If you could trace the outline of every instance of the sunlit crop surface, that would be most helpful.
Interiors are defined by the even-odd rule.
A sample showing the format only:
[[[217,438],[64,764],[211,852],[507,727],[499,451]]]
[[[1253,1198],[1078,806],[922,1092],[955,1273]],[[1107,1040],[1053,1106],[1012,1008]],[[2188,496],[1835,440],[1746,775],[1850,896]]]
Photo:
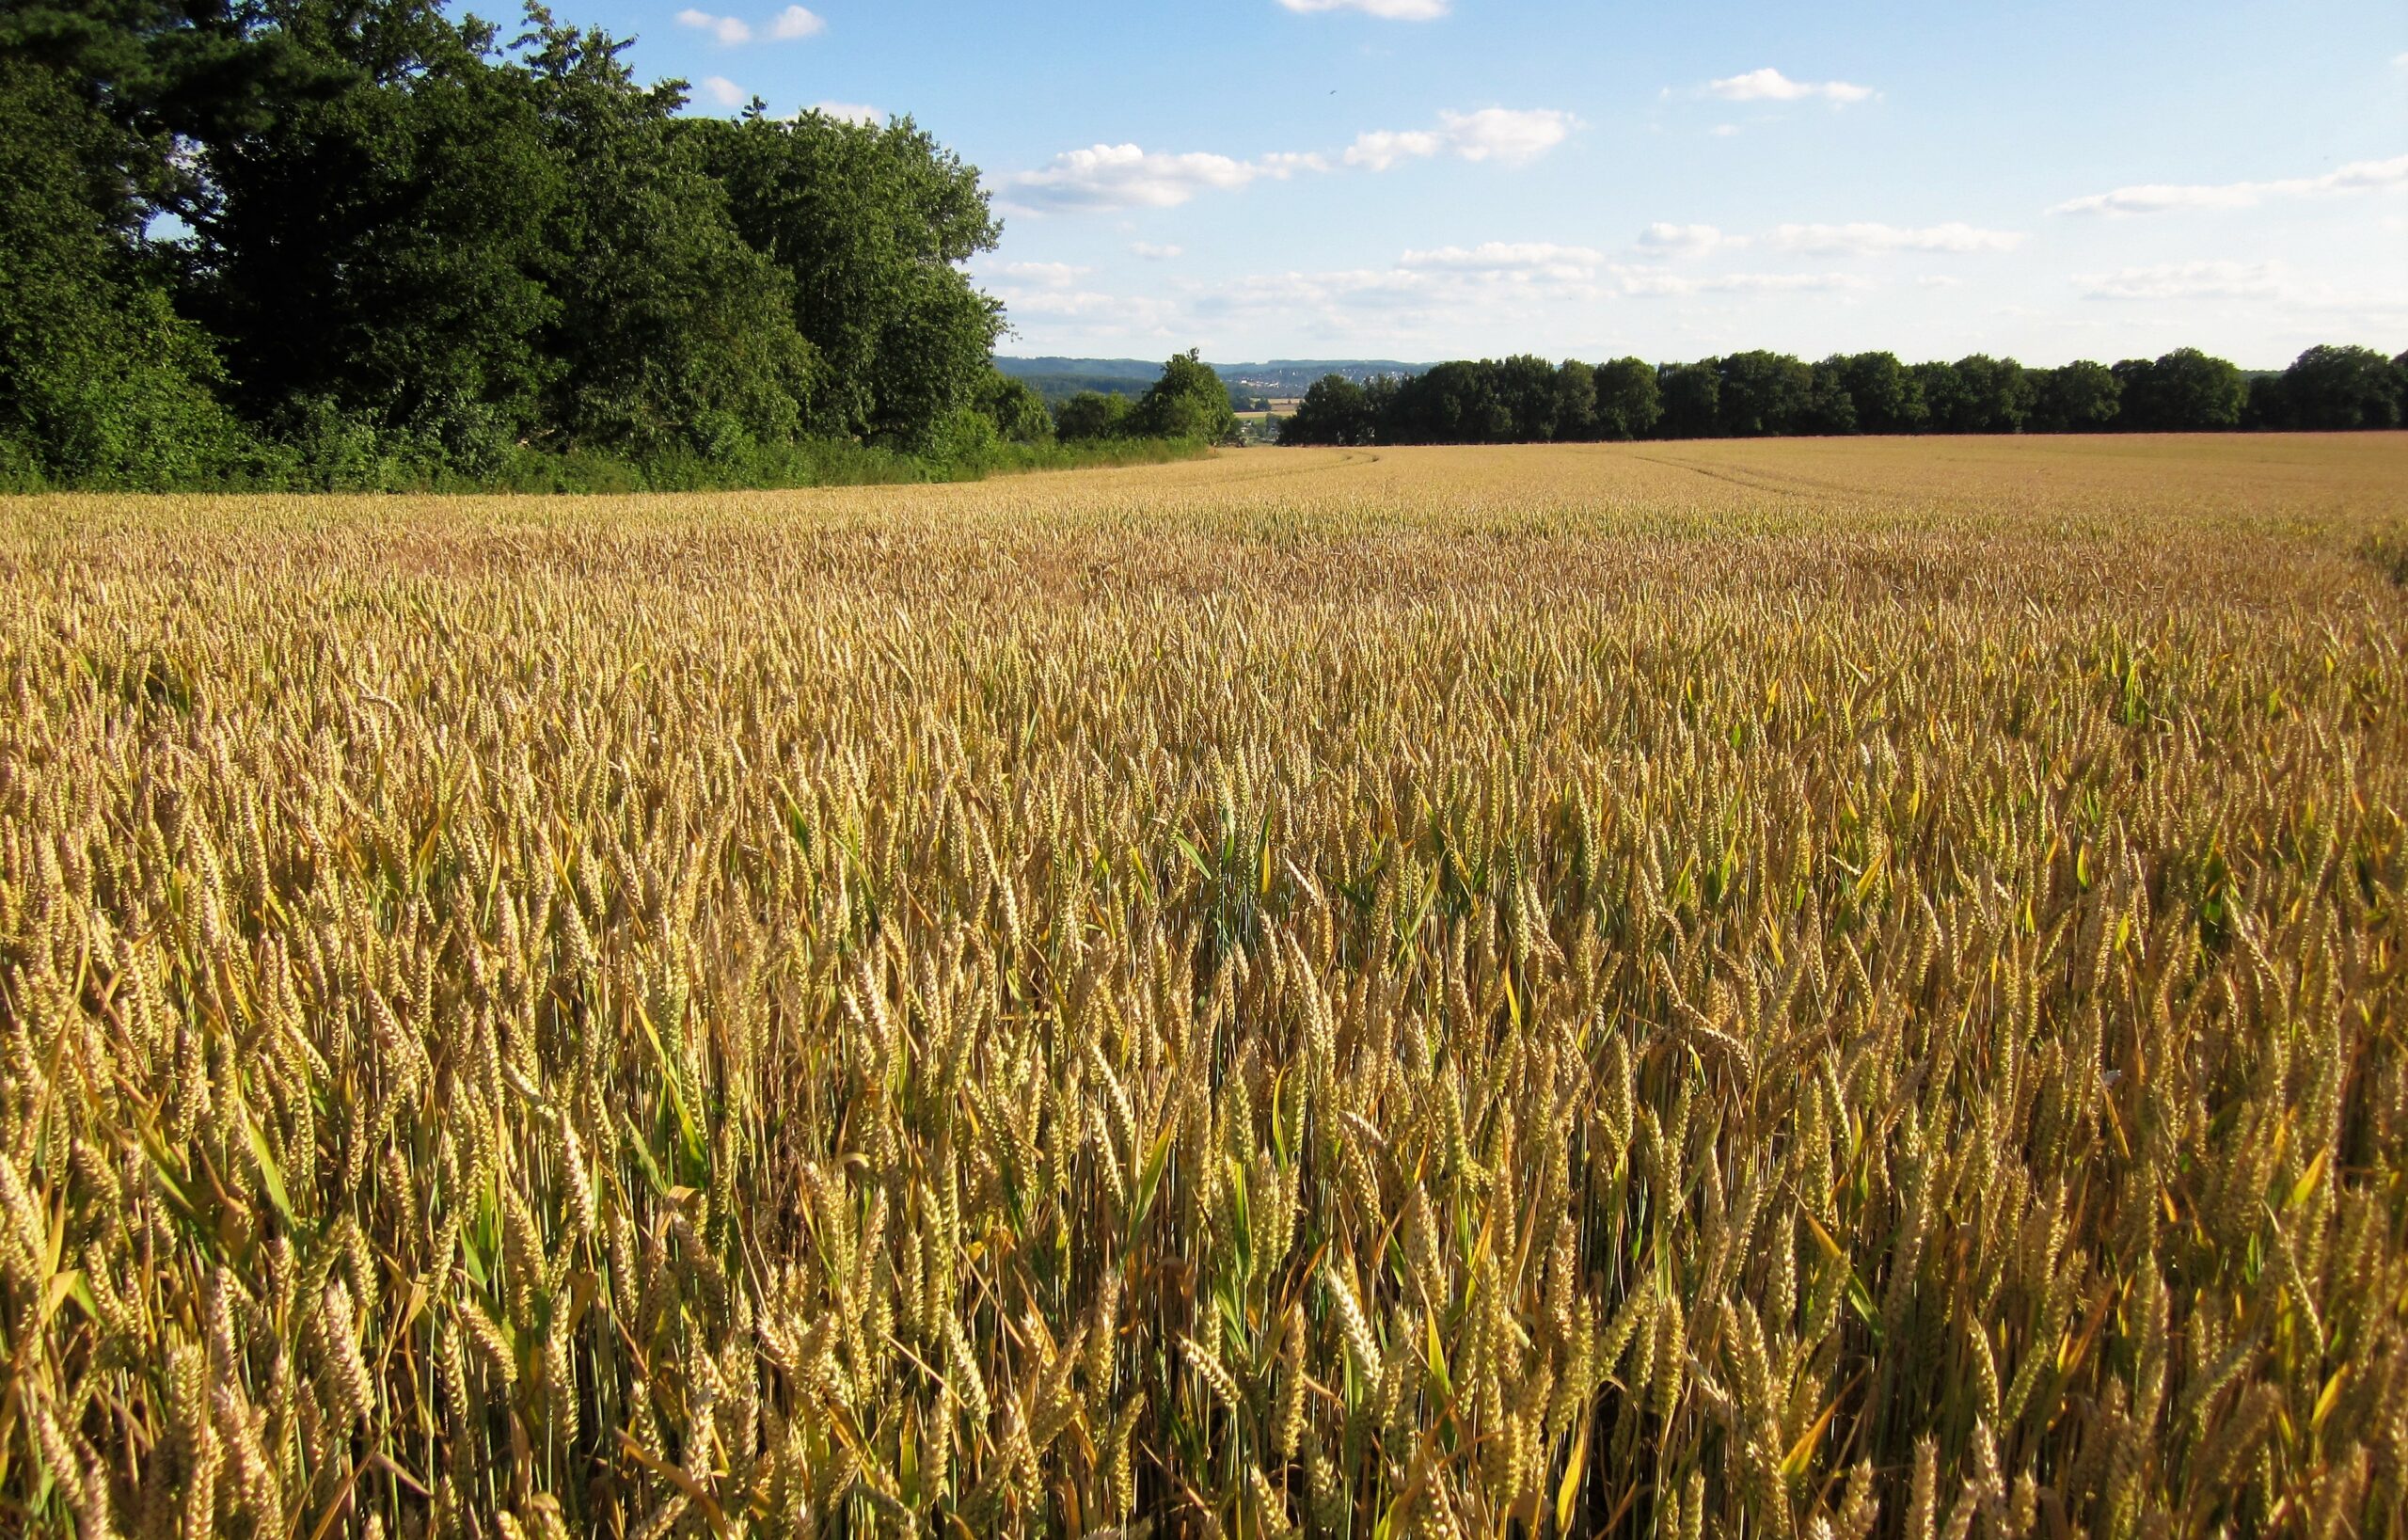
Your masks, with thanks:
[[[1208,463],[934,488],[600,500],[61,499],[0,504],[0,1529],[91,1535],[1037,1532],[1945,1536],[2399,1533],[2408,1492],[2408,439],[2357,437],[1235,452]]]

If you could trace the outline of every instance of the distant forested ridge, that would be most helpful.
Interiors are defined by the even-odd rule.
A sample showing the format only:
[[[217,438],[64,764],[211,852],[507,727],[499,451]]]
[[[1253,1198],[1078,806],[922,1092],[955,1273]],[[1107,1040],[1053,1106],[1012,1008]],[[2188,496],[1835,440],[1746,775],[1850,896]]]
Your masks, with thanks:
[[[1325,376],[1336,374],[1360,383],[1381,377],[1401,378],[1420,373],[1428,365],[1388,360],[1360,359],[1307,360],[1278,359],[1250,363],[1214,363],[1210,365],[1231,389],[1257,396],[1295,396]],[[1069,389],[1119,390],[1133,394],[1156,377],[1161,366],[1149,360],[1050,357],[998,357],[995,366],[1007,375],[1030,381],[1051,395],[1065,389],[1059,382],[1070,382]]]
[[[737,121],[681,117],[682,83],[641,84],[623,59],[627,43],[531,7],[515,29],[449,15],[436,0],[0,0],[0,486],[673,485],[902,477],[1030,455],[1052,433],[1043,406],[990,363],[1005,317],[961,269],[1000,234],[976,172],[916,126],[769,116],[758,102]]]
[[[1906,364],[1888,352],[1832,357],[1815,363],[1763,350],[1659,366],[1631,357],[1595,365],[1531,357],[1441,363],[1413,374],[1357,381],[1334,373],[1314,384],[1279,431],[1282,444],[1470,443],[1875,434],[2065,432],[2177,432],[2247,429],[2349,430],[2400,427],[2408,417],[2408,353],[2393,357],[2365,347],[2318,346],[2280,373],[2250,373],[2194,348],[2152,358],[2028,369],[2013,359],[1976,355],[1955,361]]]

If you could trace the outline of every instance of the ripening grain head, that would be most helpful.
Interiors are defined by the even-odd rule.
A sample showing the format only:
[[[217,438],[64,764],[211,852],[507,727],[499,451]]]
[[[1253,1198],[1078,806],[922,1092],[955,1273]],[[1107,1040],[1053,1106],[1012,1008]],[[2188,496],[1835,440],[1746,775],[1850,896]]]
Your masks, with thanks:
[[[0,1515],[42,1533],[1084,1532],[1138,1518],[1178,1533],[2035,1534],[2396,1530],[2408,1499],[2408,1082],[2401,896],[2408,887],[2408,599],[2378,557],[2408,504],[2408,450],[2374,434],[2342,440],[1818,443],[1303,452],[958,486],[629,500],[45,499],[0,504],[0,1289],[11,1355]]]

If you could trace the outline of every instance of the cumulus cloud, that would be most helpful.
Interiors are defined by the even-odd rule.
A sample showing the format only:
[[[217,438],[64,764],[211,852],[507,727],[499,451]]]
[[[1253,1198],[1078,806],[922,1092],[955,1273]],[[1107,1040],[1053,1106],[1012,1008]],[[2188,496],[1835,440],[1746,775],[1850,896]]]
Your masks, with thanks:
[[[1339,165],[1380,172],[1407,160],[1450,155],[1469,161],[1519,165],[1533,159],[1563,141],[1578,123],[1572,114],[1556,110],[1488,108],[1471,112],[1444,112],[1435,130],[1365,133],[1336,160],[1318,152],[1274,151],[1248,161],[1216,153],[1148,151],[1136,144],[1097,145],[1057,155],[1045,167],[1006,177],[1000,185],[1003,201],[1026,212],[1175,207],[1206,191],[1237,191],[1259,180],[1286,180],[1300,174],[1330,172]]]
[[[1518,110],[1493,107],[1467,114],[1442,112],[1442,128],[1455,152],[1468,161],[1494,159],[1513,165],[1534,159],[1565,141],[1577,121],[1571,113],[1550,109]]]
[[[737,45],[751,40],[752,34],[751,26],[738,18],[716,16],[693,8],[677,11],[675,19],[680,25],[710,32],[721,45]]]
[[[739,18],[717,15],[696,8],[679,9],[674,18],[680,25],[707,32],[722,46],[733,46],[752,41],[756,35],[752,24]],[[790,5],[769,22],[768,36],[778,40],[791,40],[811,37],[825,29],[824,20],[800,5]]]
[[[1782,224],[1773,231],[1768,241],[1778,249],[1816,254],[1875,254],[1914,252],[1958,254],[2012,249],[2026,238],[2023,233],[1978,228],[1959,221],[1921,228],[1902,228],[1877,223],[1859,222],[1841,224]]]
[[[2077,278],[2086,298],[2115,300],[2171,300],[2199,298],[2269,298],[2281,296],[2288,289],[2280,270],[2273,262],[2248,262],[2223,259],[2153,264]]]
[[[1541,242],[1489,242],[1467,247],[1459,246],[1404,252],[1384,280],[1376,284],[1357,275],[1352,287],[1397,292],[1429,291],[1437,286],[1473,286],[1492,294],[1510,289],[1543,291],[1555,297],[1600,297],[1613,293],[1628,295],[1680,295],[1861,290],[1875,287],[1869,278],[1839,273],[1681,273],[1660,266],[1614,262],[1595,247]]]
[[[1183,255],[1183,247],[1175,244],[1159,244],[1138,241],[1131,244],[1130,250],[1139,258],[1150,261],[1168,261]]]
[[[829,118],[871,126],[882,126],[888,116],[880,109],[871,105],[832,101],[814,103],[810,110]]]
[[[1487,242],[1470,248],[1453,246],[1428,250],[1407,250],[1398,263],[1405,270],[1434,270],[1522,279],[1532,276],[1571,281],[1590,277],[1605,260],[1602,253],[1592,248],[1546,243]]]
[[[1093,271],[1090,267],[1057,262],[1014,262],[1002,264],[993,270],[1002,277],[1051,288],[1068,288]]]
[[[1282,6],[1292,12],[1310,13],[1347,9],[1356,10],[1379,19],[1400,21],[1431,21],[1446,16],[1450,8],[1449,0],[1278,0]]]
[[[1638,237],[1638,245],[1651,250],[1684,256],[1701,256],[1724,245],[1744,244],[1744,237],[1729,237],[1712,224],[1692,223],[1687,224],[1658,221],[1650,224]]]
[[[2138,215],[2178,210],[2219,210],[2253,207],[2269,199],[2291,197],[2354,194],[2408,184],[2408,154],[2386,159],[2354,162],[2320,176],[2208,184],[2141,184],[2075,198],[2051,208],[2052,214]]]
[[[1361,134],[1342,156],[1346,164],[1380,172],[1406,160],[1451,154],[1474,162],[1492,160],[1513,166],[1533,160],[1565,141],[1578,121],[1571,113],[1551,109],[1522,110],[1494,107],[1468,113],[1443,111],[1435,130],[1376,131]]]
[[[1032,209],[1085,209],[1165,208],[1184,204],[1201,192],[1239,190],[1263,175],[1285,175],[1258,164],[1213,153],[1149,151],[1132,144],[1099,145],[1056,155],[1046,167],[1012,176],[1004,184],[1006,199]]]
[[[792,40],[812,37],[826,29],[824,20],[802,6],[789,4],[771,23],[770,35],[777,40]]]
[[[1371,131],[1361,134],[1344,154],[1344,163],[1376,171],[1386,170],[1403,160],[1434,156],[1444,149],[1444,142],[1436,133],[1426,131]]]
[[[733,108],[743,104],[748,99],[747,93],[732,81],[723,76],[710,75],[697,83],[702,91],[714,103],[722,107]]]
[[[1865,102],[1877,94],[1871,87],[1841,81],[1809,82],[1791,79],[1775,69],[1768,67],[1707,83],[1706,91],[1724,100],[1741,102],[1788,102],[1819,98],[1839,105]]]
[[[1631,295],[1681,297],[1701,294],[1863,291],[1876,286],[1861,276],[1835,273],[1775,273],[1747,272],[1703,275],[1676,273],[1661,268],[1618,265],[1611,270],[1624,293]]]

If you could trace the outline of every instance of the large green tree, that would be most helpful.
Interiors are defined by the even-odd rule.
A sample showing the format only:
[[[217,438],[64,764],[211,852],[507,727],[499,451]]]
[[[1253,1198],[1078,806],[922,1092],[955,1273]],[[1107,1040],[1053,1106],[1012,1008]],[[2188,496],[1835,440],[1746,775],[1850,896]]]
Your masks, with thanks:
[[[1379,428],[1369,394],[1362,386],[1341,374],[1329,373],[1309,387],[1297,407],[1280,425],[1279,442],[1291,445],[1361,445],[1372,442]]]
[[[1659,369],[1658,383],[1662,410],[1660,425],[1664,437],[1675,438],[1709,437],[1720,432],[1720,386],[1719,360],[1711,358],[1688,364],[1669,364]]]
[[[2192,347],[2171,351],[2154,360],[2123,360],[2112,370],[2122,390],[2116,426],[2130,430],[2165,432],[2220,431],[2239,426],[2247,400],[2247,387],[2237,366]]]
[[[1650,437],[1663,417],[1663,405],[1656,368],[1638,358],[1625,357],[1599,366],[1595,373],[1595,430],[1598,437],[1624,440]]]
[[[1976,354],[1957,360],[1950,369],[1950,388],[1931,403],[1931,424],[1936,429],[1956,434],[1992,434],[2020,432],[2032,409],[2036,391],[2028,373],[2017,360]]]
[[[1929,416],[1921,380],[1891,352],[1868,352],[1848,356],[1839,360],[1839,380],[1846,391],[1858,430],[1867,434],[1891,435],[1917,433],[1926,425]]]
[[[1717,360],[1718,389],[1717,432],[1728,437],[1760,437],[1796,433],[1804,426],[1812,402],[1813,376],[1810,367],[1795,357],[1758,350],[1731,355]]]
[[[911,447],[984,390],[990,355],[1003,326],[1001,305],[974,287],[958,264],[994,246],[1001,232],[976,174],[906,118],[883,126],[806,112],[792,119],[771,119],[756,105],[739,122],[699,119],[683,125],[699,148],[704,167],[722,183],[737,230],[788,277],[794,321],[821,361],[806,404],[808,427],[828,436],[880,437]]]
[[[545,393],[564,373],[548,336],[562,315],[549,240],[571,198],[571,172],[522,74],[499,65],[490,26],[452,23],[423,0],[278,0],[261,15],[289,51],[310,63],[310,89],[267,97],[200,149],[205,180],[193,199],[195,300],[224,343],[240,399],[254,416],[269,420],[321,406],[473,470],[541,428]]]
[[[2281,375],[2277,399],[2282,426],[2316,430],[2348,430],[2400,426],[2408,401],[2403,401],[2402,380],[2392,360],[2370,348],[2321,345],[2304,352]]]
[[[2034,373],[2035,393],[2029,426],[2039,432],[2089,432],[2101,430],[2113,423],[2120,408],[2121,385],[2111,369],[2098,362],[2084,360]]]
[[[1535,355],[1516,355],[1504,359],[1493,366],[1497,393],[1509,423],[1503,437],[1518,442],[1544,442],[1556,438],[1560,403],[1556,365]]]
[[[1087,390],[1074,394],[1054,410],[1056,436],[1065,442],[1090,441],[1115,437],[1125,429],[1133,405],[1129,396]]]
[[[726,189],[712,174],[701,137],[684,131],[674,116],[686,98],[680,82],[640,87],[619,56],[627,45],[604,34],[554,24],[545,12],[530,9],[536,27],[526,56],[531,94],[567,174],[566,191],[550,222],[550,287],[561,307],[547,346],[561,366],[552,416],[562,439],[652,453],[674,451],[723,455],[752,442],[790,439],[803,429],[802,405],[821,377],[823,362],[794,325],[793,278],[770,256],[747,244],[734,226]]]
[[[205,334],[175,313],[159,265],[141,239],[140,151],[99,102],[89,81],[61,68],[21,56],[0,57],[0,483],[167,486],[222,475],[238,453],[238,434],[212,392],[220,366]]]
[[[1168,358],[1162,374],[1136,402],[1130,418],[1130,428],[1139,436],[1217,444],[1236,443],[1239,430],[1226,389],[1214,370],[1201,361],[1199,351],[1192,350]]]

